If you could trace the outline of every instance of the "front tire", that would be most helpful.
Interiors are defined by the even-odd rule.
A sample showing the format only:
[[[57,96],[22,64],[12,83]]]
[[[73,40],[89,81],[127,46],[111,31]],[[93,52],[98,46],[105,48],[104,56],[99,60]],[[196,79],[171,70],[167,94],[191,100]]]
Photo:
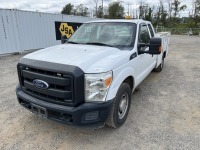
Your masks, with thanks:
[[[113,102],[110,115],[108,121],[105,123],[109,126],[115,128],[117,128],[123,125],[126,120],[130,108],[131,100],[131,90],[129,84],[125,83],[122,83]]]

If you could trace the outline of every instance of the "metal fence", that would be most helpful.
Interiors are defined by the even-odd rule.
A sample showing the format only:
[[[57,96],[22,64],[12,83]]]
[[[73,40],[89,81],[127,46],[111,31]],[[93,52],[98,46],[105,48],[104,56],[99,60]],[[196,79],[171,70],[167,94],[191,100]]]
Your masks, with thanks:
[[[166,28],[162,27],[158,26],[160,27],[156,27],[156,32],[171,32],[171,34],[186,35],[199,35],[200,37],[200,28]]]

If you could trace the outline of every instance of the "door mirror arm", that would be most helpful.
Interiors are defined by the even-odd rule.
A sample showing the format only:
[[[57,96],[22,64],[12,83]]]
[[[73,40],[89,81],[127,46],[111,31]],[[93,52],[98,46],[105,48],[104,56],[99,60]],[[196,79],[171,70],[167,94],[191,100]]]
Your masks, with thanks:
[[[149,51],[146,51],[140,49],[144,47],[149,47],[151,45],[149,44],[143,43],[139,43],[138,46],[138,53],[141,54],[147,53],[148,55]]]
[[[62,35],[61,38],[61,44],[63,44],[67,42],[68,40],[66,35]]]

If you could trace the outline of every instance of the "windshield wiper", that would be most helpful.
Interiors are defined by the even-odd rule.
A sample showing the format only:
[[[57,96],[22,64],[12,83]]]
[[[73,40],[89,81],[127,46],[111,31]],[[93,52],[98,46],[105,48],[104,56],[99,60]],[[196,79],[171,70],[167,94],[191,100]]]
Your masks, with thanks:
[[[67,41],[67,43],[75,44],[79,44],[79,43],[71,41]]]
[[[114,46],[102,43],[94,42],[89,42],[84,44],[93,45],[106,46],[110,47],[114,47]]]

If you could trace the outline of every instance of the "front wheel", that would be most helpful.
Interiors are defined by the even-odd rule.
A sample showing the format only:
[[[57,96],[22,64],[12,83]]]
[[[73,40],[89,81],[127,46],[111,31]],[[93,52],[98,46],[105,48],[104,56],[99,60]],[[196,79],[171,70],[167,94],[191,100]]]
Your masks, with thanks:
[[[113,102],[110,115],[108,121],[105,123],[109,126],[115,128],[117,128],[123,125],[126,120],[130,108],[131,100],[131,91],[130,86],[126,83],[122,83]]]

